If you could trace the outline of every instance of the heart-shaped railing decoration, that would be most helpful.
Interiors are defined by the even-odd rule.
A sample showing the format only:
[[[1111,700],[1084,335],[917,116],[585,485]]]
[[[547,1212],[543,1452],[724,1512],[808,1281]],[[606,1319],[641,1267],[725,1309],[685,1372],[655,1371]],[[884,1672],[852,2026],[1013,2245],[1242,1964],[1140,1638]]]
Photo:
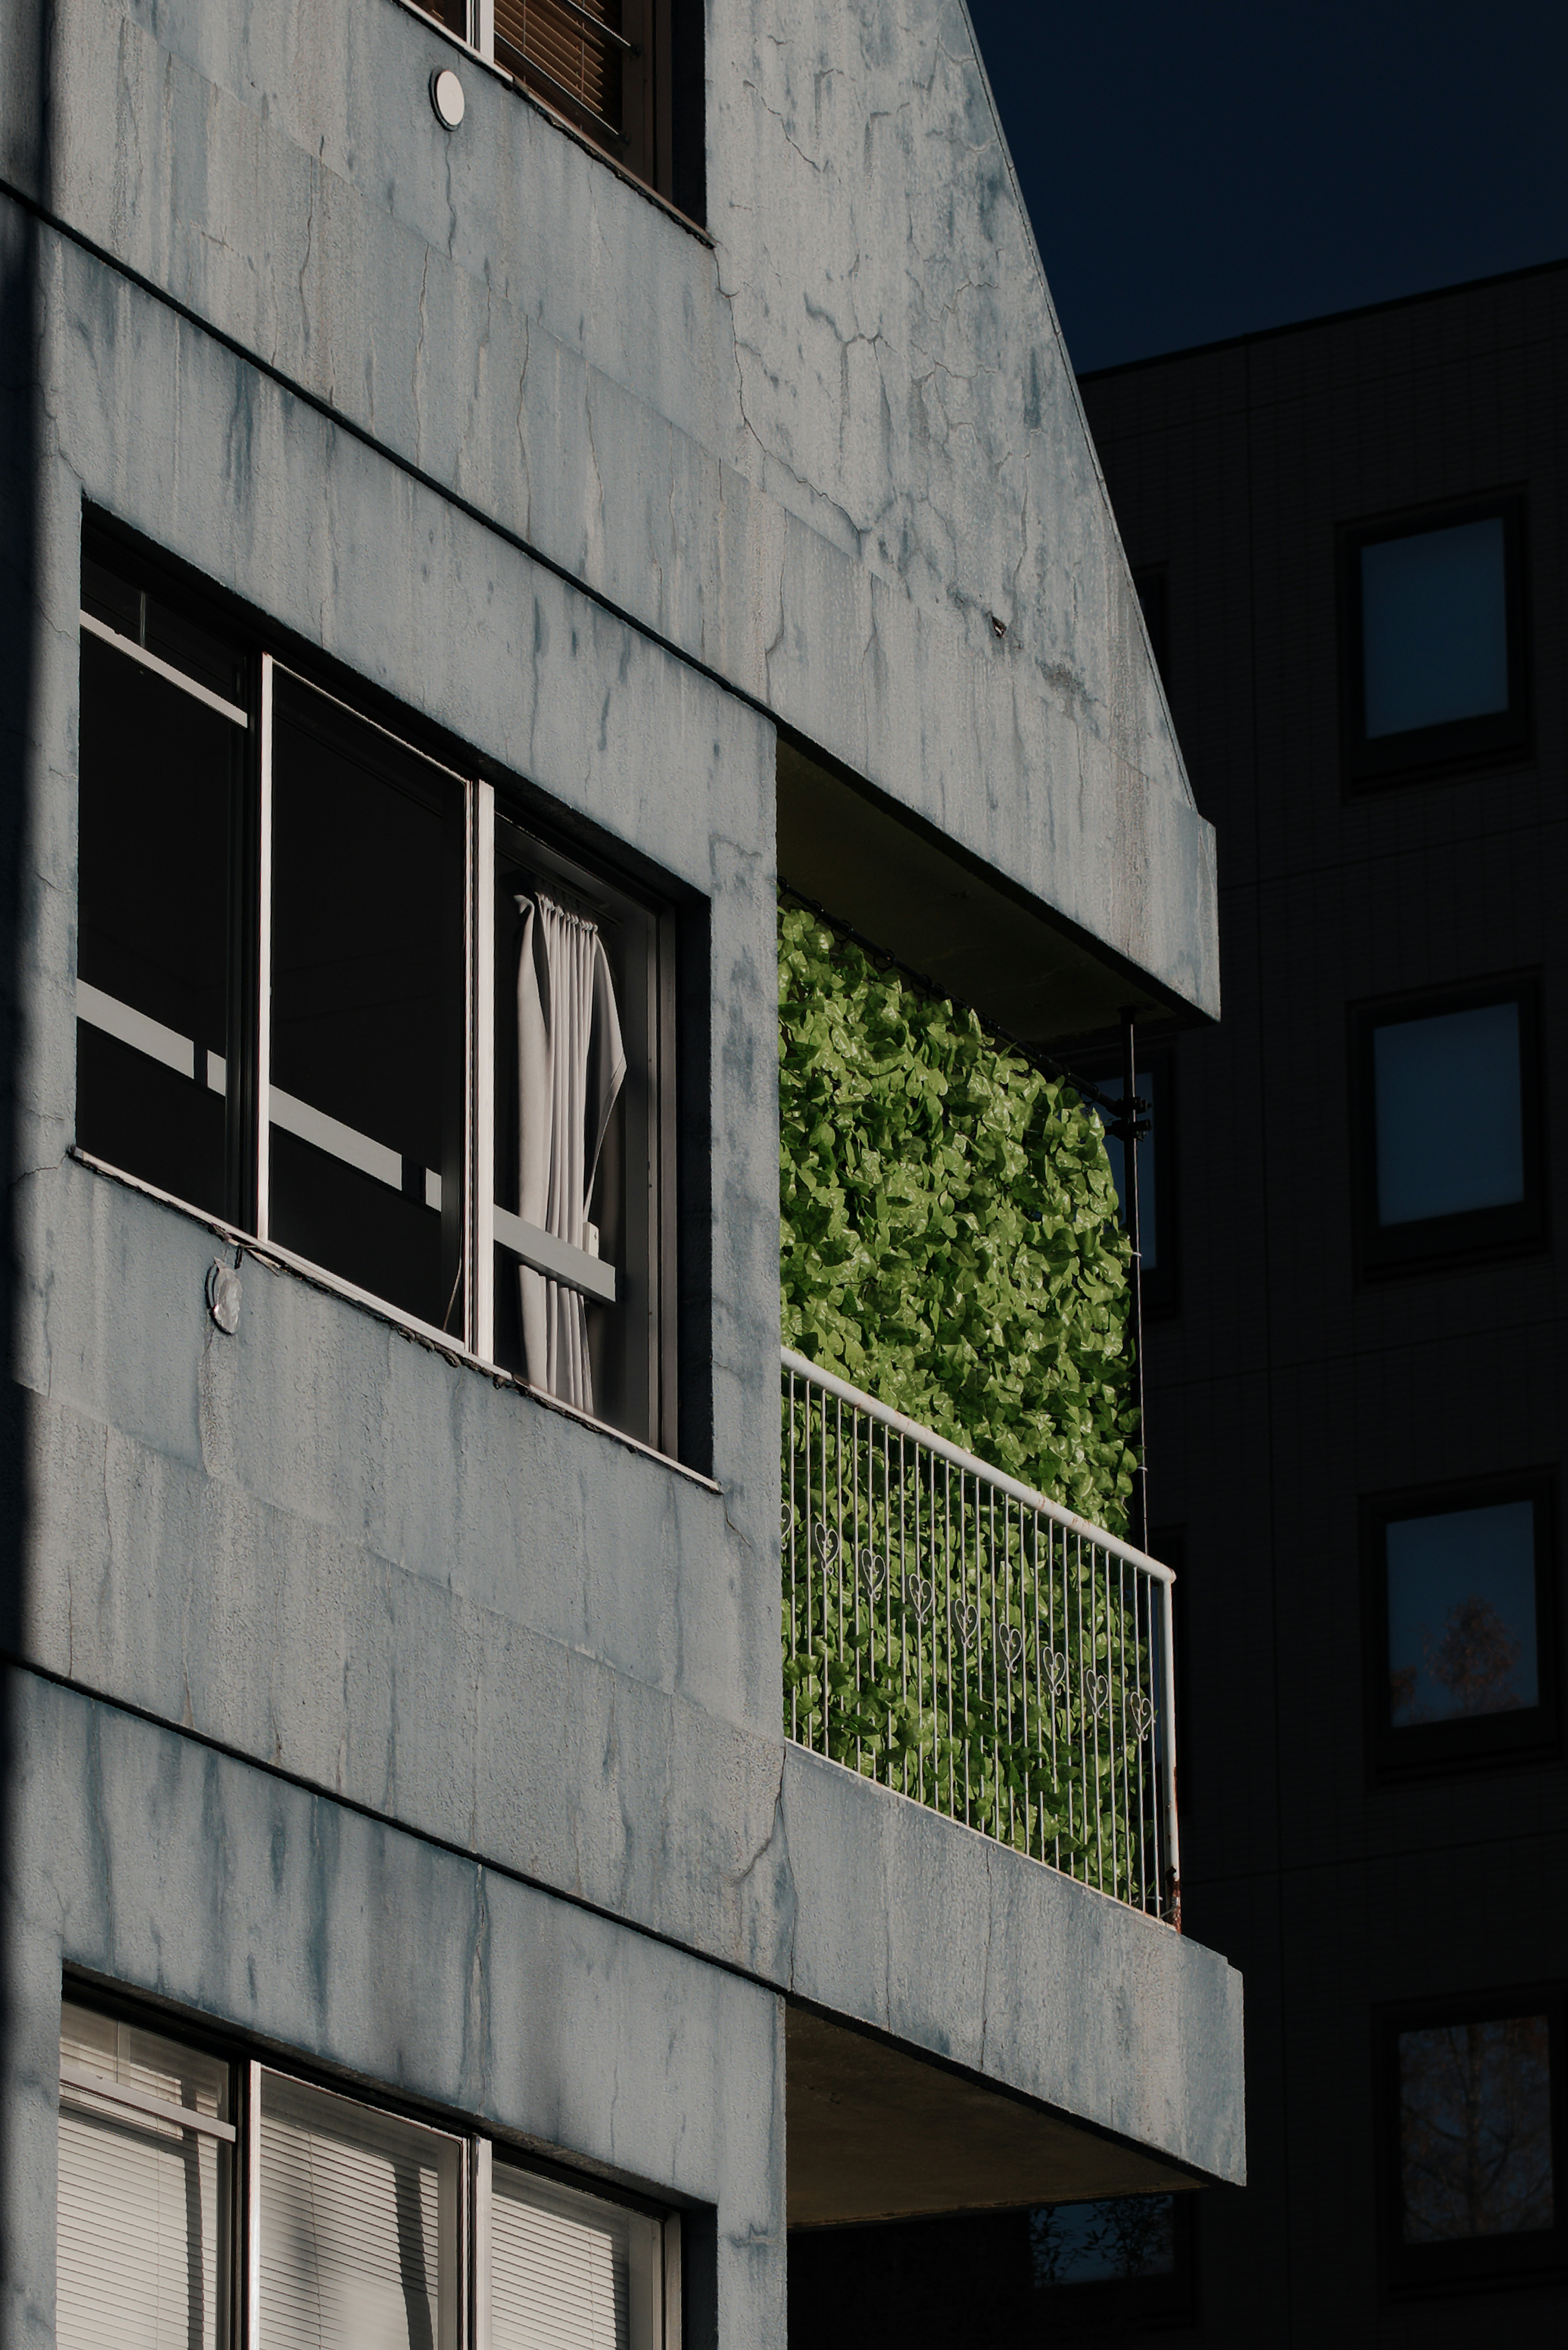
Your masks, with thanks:
[[[952,1627],[965,1651],[972,1645],[978,1632],[980,1624],[980,1609],[971,1600],[961,1607],[954,1606],[950,1610]]]
[[[934,1583],[922,1581],[919,1577],[905,1575],[903,1585],[906,1602],[914,1615],[918,1626],[923,1627],[931,1617],[936,1606],[936,1594]]]
[[[867,1547],[862,1547],[858,1554],[857,1564],[860,1583],[868,1601],[875,1606],[887,1587],[888,1575],[886,1561],[882,1555]]]
[[[1093,1719],[1097,1722],[1103,1718],[1109,1705],[1111,1691],[1109,1679],[1103,1673],[1097,1672],[1088,1679],[1085,1693]]]
[[[1147,1696],[1141,1691],[1137,1694],[1132,1703],[1131,1711],[1137,1735],[1140,1741],[1147,1737],[1153,1724],[1155,1717],[1155,1707]]]
[[[1002,1660],[1010,1675],[1016,1673],[1023,1660],[1025,1644],[1024,1635],[1020,1627],[1010,1625],[1002,1633],[998,1645]]]
[[[837,1560],[841,1546],[841,1539],[837,1531],[818,1521],[813,1526],[813,1542],[819,1560],[824,1568],[830,1568]]]
[[[786,1500],[782,1503],[780,1514],[782,1537],[787,1539],[793,1528],[794,1519],[794,1506]]]
[[[1051,1651],[1045,1661],[1045,1679],[1053,1697],[1060,1696],[1066,1690],[1069,1680],[1069,1661],[1064,1651]]]

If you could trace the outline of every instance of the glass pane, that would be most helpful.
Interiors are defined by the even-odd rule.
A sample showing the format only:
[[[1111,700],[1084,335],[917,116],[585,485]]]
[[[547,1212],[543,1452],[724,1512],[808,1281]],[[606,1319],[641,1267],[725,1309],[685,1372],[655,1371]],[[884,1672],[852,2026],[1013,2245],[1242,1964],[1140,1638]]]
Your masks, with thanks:
[[[1519,1005],[1511,1002],[1379,1026],[1374,1033],[1374,1055],[1378,1219],[1386,1226],[1518,1202],[1524,1198]]]
[[[660,2229],[656,2220],[557,2183],[496,2165],[493,2183],[491,2285],[493,2350],[656,2350],[659,2336]]]
[[[1146,2279],[1173,2275],[1175,2269],[1175,2205],[1171,2196],[1149,2196],[1041,2207],[1030,2212],[1029,2226],[1033,2278],[1037,2287]]]
[[[1371,739],[1508,710],[1509,701],[1504,524],[1499,516],[1368,545],[1361,550],[1366,733]]]
[[[1517,1710],[1538,1703],[1536,1637],[1534,1504],[1522,1501],[1390,1522],[1386,1530],[1391,1719],[1395,1727]]]
[[[1157,1220],[1155,1211],[1155,1150],[1154,1117],[1152,1107],[1148,1120],[1150,1130],[1139,1139],[1136,1148],[1138,1189],[1140,1255],[1145,1274],[1154,1271],[1157,1261]],[[1121,1139],[1106,1130],[1105,1143],[1114,1184],[1119,1202],[1123,1198],[1125,1176],[1125,1144]],[[1153,1075],[1145,1069],[1135,1076],[1135,1089],[1138,1097],[1153,1105],[1155,1101]],[[1120,1081],[1098,1080],[1099,1091],[1119,1095],[1123,1087]]]
[[[77,1137],[81,1148],[200,1207],[222,1215],[227,1210],[224,1156],[231,806],[242,731],[195,699],[97,639],[82,638],[78,880]]]
[[[646,1440],[657,1440],[657,1108],[650,1039],[654,918],[648,909],[502,820],[496,824],[494,925],[494,1200],[499,1210],[582,1248],[615,1273],[615,1304],[584,1303],[576,1292],[520,1263],[499,1217],[495,1263],[493,1358],[539,1386]]]
[[[1547,2230],[1554,2219],[1550,2120],[1549,2019],[1537,2015],[1444,2025],[1399,2034],[1400,2153],[1404,2241],[1414,2245]]]
[[[265,2073],[262,2077],[260,2219],[262,2339],[269,2350],[456,2350],[458,2142],[346,2099]]]
[[[61,2350],[223,2350],[228,2333],[231,2152],[227,2145],[162,2117],[120,2106],[63,2080],[58,2137],[57,2339]],[[67,2004],[62,2012],[61,2058],[103,2075],[104,2086],[129,2085],[179,2106],[226,2117],[229,2102],[227,2065],[171,2041]]]
[[[306,689],[278,681],[274,720],[270,1162],[269,1233],[288,1247],[428,1323],[462,1336],[461,1262],[464,1044],[462,785]]]

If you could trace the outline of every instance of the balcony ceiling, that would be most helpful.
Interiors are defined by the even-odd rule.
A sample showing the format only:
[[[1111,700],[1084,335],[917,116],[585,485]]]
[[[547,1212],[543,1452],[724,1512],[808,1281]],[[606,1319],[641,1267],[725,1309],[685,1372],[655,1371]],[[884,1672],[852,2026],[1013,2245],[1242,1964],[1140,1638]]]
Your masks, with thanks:
[[[1132,1007],[1143,1025],[1194,1024],[1192,1007],[1152,989],[1148,978],[1006,883],[1005,878],[964,860],[950,843],[861,785],[833,771],[781,737],[777,777],[777,849],[780,876],[790,885],[1006,1030],[1046,1050],[1107,1040],[1117,1035],[1123,1008]]]
[[[1194,2188],[1196,2178],[1137,2148],[872,2036],[791,2004],[786,2022],[787,2214],[790,2227],[845,2224]]]

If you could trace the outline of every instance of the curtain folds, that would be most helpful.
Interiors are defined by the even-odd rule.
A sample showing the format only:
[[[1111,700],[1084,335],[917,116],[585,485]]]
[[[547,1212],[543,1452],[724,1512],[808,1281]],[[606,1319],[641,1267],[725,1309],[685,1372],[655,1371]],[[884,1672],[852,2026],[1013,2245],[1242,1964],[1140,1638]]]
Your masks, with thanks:
[[[598,926],[539,892],[515,899],[522,923],[518,979],[519,1216],[557,1238],[597,1255],[597,1235],[587,1221],[599,1156],[628,1069],[612,976]],[[595,1409],[583,1295],[525,1266],[518,1268],[525,1374],[530,1383],[586,1411]]]

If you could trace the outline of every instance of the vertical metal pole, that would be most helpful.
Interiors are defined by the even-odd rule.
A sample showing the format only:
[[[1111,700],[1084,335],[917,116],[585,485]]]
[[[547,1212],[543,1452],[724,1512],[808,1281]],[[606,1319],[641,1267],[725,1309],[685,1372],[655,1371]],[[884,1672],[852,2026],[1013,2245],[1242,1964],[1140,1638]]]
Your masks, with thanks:
[[[1165,1780],[1167,1903],[1168,1920],[1179,1931],[1181,1925],[1181,1891],[1177,1798],[1172,1583],[1162,1583],[1162,1621]]]
[[[1144,1346],[1137,1144],[1140,1128],[1137,1100],[1135,1015],[1129,1008],[1123,1012],[1123,1094],[1117,1128],[1123,1142],[1123,1208],[1133,1267],[1131,1304],[1135,1399],[1137,1413],[1137,1460],[1129,1513],[1129,1537],[1137,1549],[1147,1550],[1148,1517],[1146,1453]]]
[[[479,2137],[471,2143],[471,2207],[470,2210],[472,2303],[470,2350],[490,2350],[492,2329],[492,2300],[491,2277],[493,2148],[489,2139]]]

